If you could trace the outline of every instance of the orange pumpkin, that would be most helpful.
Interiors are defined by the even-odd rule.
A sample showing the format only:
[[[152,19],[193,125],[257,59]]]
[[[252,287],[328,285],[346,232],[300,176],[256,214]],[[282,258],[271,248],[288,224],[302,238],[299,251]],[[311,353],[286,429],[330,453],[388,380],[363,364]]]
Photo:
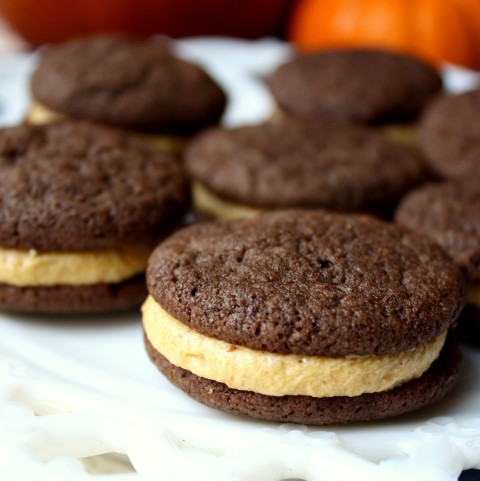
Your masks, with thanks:
[[[299,0],[292,14],[288,32],[289,39],[301,49],[308,50],[329,48],[370,47],[391,49],[415,55],[438,65],[444,61],[480,70],[480,0]]]

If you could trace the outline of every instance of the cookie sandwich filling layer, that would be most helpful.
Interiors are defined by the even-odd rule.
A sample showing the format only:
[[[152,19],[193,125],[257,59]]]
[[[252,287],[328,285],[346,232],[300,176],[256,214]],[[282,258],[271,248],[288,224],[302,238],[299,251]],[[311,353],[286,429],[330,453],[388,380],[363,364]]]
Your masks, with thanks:
[[[226,384],[230,388],[272,396],[303,395],[315,397],[356,396],[366,393],[386,391],[411,380],[420,377],[438,357],[446,339],[447,333],[442,334],[428,343],[406,352],[377,356],[347,356],[343,357],[305,356],[290,354],[280,354],[255,350],[242,346],[236,345],[201,334],[170,315],[150,295],[142,307],[144,328],[146,336],[155,349],[163,355],[170,363],[189,371],[198,376]]]
[[[255,217],[260,214],[263,210],[260,208],[253,207],[236,203],[231,201],[222,199],[198,182],[192,182],[192,192],[193,204],[197,209],[213,218],[218,220],[225,219],[250,218]]]
[[[398,123],[385,123],[377,125],[377,129],[390,140],[409,146],[414,146],[417,144],[416,135],[416,129],[413,123],[400,124]],[[269,119],[270,122],[276,123],[280,123],[286,120],[292,115],[278,107],[272,114]]]
[[[164,134],[166,135],[145,134],[135,131],[135,134],[151,143],[155,147],[163,152],[178,153],[182,151],[188,140],[180,136],[170,135]],[[67,117],[48,108],[39,102],[37,101],[33,101],[27,114],[26,122],[33,125],[42,125],[66,119]]]
[[[151,246],[129,246],[127,247],[107,250],[83,252],[39,252],[33,249],[27,251],[4,248],[0,248],[0,282],[18,287],[37,286],[71,285],[75,286],[105,283],[109,284],[121,282],[145,271],[148,258],[152,250]]]

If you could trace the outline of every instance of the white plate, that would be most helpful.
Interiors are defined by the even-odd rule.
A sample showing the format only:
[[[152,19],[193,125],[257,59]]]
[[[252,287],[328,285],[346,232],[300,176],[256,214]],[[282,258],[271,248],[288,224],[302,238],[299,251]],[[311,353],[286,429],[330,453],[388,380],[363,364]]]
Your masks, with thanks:
[[[462,375],[459,384],[445,400],[419,412],[392,420],[343,426],[332,426],[323,429],[261,422],[225,414],[197,403],[169,384],[149,361],[144,350],[140,314],[131,313],[111,316],[78,316],[0,315],[0,480],[30,480],[138,479],[234,481],[277,481],[289,478],[301,478],[309,481],[358,480],[455,480],[463,469],[480,466],[480,352],[466,347]],[[224,120],[228,126],[257,121],[268,117],[273,104],[260,78],[291,53],[286,46],[275,41],[247,42],[228,40],[201,39],[179,42],[177,46],[180,55],[200,62],[225,85],[232,98]],[[0,121],[3,125],[17,123],[29,102],[26,90],[28,74],[35,60],[34,56],[14,55],[0,60]],[[478,79],[476,75],[450,67],[446,74],[451,88],[458,91]],[[91,470],[118,474],[88,474],[84,466]],[[88,464],[79,463],[79,459],[89,459]],[[121,453],[123,457],[112,457],[111,453]]]
[[[0,420],[7,428],[0,437],[0,445],[14,440],[19,450],[11,453],[8,470],[17,474],[10,479],[39,479],[37,469],[50,475],[59,465],[42,462],[66,456],[78,458],[112,452],[126,453],[139,473],[165,475],[161,479],[189,480],[194,476],[212,480],[246,479],[278,480],[294,477],[310,480],[359,479],[372,480],[398,479],[439,480],[455,479],[462,469],[480,465],[480,353],[466,348],[461,382],[444,401],[422,411],[393,420],[317,429],[258,422],[217,412],[194,401],[168,383],[148,360],[143,345],[140,315],[133,313],[115,316],[59,317],[12,315],[0,317],[0,370],[2,374]],[[39,414],[72,413],[33,417],[30,412],[10,402],[21,403]],[[25,464],[25,446],[33,447],[34,459]],[[71,470],[75,464],[60,465]],[[321,472],[314,471],[321,463]]]

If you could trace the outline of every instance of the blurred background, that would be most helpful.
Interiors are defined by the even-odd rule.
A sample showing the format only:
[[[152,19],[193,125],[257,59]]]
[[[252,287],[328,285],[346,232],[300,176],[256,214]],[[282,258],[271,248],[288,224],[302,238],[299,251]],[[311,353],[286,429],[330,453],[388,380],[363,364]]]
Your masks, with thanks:
[[[69,37],[83,35],[103,31],[123,32],[147,36],[159,34],[177,38],[197,36],[229,36],[252,39],[267,36],[282,36],[287,17],[291,8],[292,0],[235,0],[226,2],[222,0],[78,0],[0,0],[0,14],[6,24],[30,46],[35,47],[46,43],[59,42]]]
[[[471,69],[480,69],[480,0],[229,0],[69,0],[0,0],[0,15],[4,23],[1,31],[9,33],[10,43],[32,48],[47,43],[58,42],[70,37],[102,31],[115,31],[147,36],[161,34],[175,38],[197,36],[230,36],[249,39],[265,37],[277,37],[291,41],[302,50],[338,47],[375,46],[406,52],[420,57],[435,64],[447,62]]]

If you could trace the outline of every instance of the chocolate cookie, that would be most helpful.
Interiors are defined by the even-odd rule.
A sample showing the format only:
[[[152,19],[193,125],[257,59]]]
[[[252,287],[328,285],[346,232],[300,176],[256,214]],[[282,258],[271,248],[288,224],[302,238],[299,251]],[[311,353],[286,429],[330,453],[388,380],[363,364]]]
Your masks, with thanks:
[[[140,274],[126,280],[117,283],[73,286],[65,285],[61,286],[57,285],[44,287],[28,287],[20,288],[6,284],[0,284],[0,308],[20,312],[74,313],[117,311],[127,310],[139,305],[144,301],[146,294],[144,274]]]
[[[480,340],[480,192],[480,183],[475,179],[427,185],[411,192],[401,203],[396,211],[395,218],[398,223],[425,234],[429,236],[439,244],[455,261],[463,272],[467,280],[468,308],[461,316],[459,324],[463,331],[476,332],[477,341]]]
[[[478,114],[480,107],[480,90],[475,90],[455,95],[445,95],[438,98],[431,104],[422,117],[419,127],[419,143],[432,170],[440,177],[448,179],[456,179],[469,178],[475,176],[480,179],[480,120]]]
[[[424,179],[426,171],[420,158],[413,150],[387,140],[373,129],[342,123],[289,121],[279,123],[269,123],[232,129],[211,129],[194,138],[185,151],[185,163],[187,171],[194,181],[194,202],[198,209],[216,218],[248,216],[264,209],[299,207],[315,208],[319,207],[342,211],[363,211],[385,213],[404,192]]]
[[[277,103],[283,111],[297,116],[321,119],[332,119],[374,124],[411,121],[416,118],[428,100],[442,88],[441,76],[433,69],[416,58],[397,53],[372,50],[333,50],[319,52],[300,54],[276,70],[268,80],[268,85]]]
[[[409,193],[401,202],[395,214],[396,221],[400,224],[428,235],[444,248],[448,253],[459,265],[469,281],[474,282],[480,282],[480,184],[475,178],[467,181],[458,182],[447,182],[422,186]]]
[[[93,311],[132,307],[139,304],[145,296],[143,273],[152,246],[179,224],[189,204],[188,185],[182,168],[174,158],[121,131],[82,122],[69,121],[41,126],[25,126],[3,129],[0,135],[0,308],[6,309],[60,312]]]
[[[89,120],[141,131],[168,132],[192,132],[217,123],[222,115],[226,102],[225,93],[200,67],[174,57],[162,43],[123,36],[100,35],[86,38],[75,39],[54,47],[43,56],[32,78],[31,86],[34,99],[52,111],[72,118]]]
[[[427,238],[367,216],[350,216],[319,211],[289,210],[261,215],[254,219],[198,224],[178,232],[162,243],[152,254],[147,271],[147,285],[150,295],[143,307],[143,319],[148,351],[152,359],[174,383],[201,401],[219,408],[260,418],[317,424],[373,419],[403,413],[439,399],[452,385],[458,373],[458,356],[443,348],[447,332],[464,306],[464,282],[460,272],[442,250]],[[434,362],[439,356],[448,359]]]

